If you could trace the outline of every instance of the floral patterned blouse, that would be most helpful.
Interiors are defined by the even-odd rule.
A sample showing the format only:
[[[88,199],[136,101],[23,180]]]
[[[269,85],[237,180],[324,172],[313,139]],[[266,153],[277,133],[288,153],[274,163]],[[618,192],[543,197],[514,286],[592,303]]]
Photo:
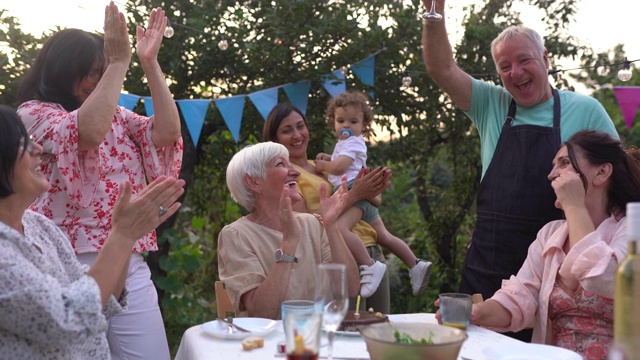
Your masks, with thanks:
[[[552,344],[574,350],[582,355],[588,360],[606,360],[613,341],[613,310],[614,300],[583,289],[580,285],[575,291],[571,291],[558,280],[554,285],[549,301],[549,316],[552,327]]]
[[[78,110],[68,112],[58,104],[33,100],[22,104],[17,110],[28,131],[44,149],[42,171],[49,179],[50,189],[37,198],[31,206],[31,210],[42,213],[66,232],[76,253],[99,252],[111,227],[112,210],[116,200],[120,183],[128,179],[132,186],[133,196],[143,190],[147,183],[162,175],[177,177],[181,168],[183,147],[181,137],[173,145],[158,149],[154,148],[151,135],[153,123],[152,118],[141,116],[122,107],[117,107],[110,130],[101,144],[96,148],[84,151],[78,150]],[[152,232],[137,241],[132,251],[141,252],[157,250],[156,232]]]
[[[126,309],[126,294],[119,304],[113,296],[107,306],[102,310],[100,289],[94,279],[86,274],[86,268],[79,263],[64,233],[46,217],[27,210],[22,219],[25,236],[0,221],[0,311],[0,359],[110,359],[110,353],[106,336],[107,318]]]

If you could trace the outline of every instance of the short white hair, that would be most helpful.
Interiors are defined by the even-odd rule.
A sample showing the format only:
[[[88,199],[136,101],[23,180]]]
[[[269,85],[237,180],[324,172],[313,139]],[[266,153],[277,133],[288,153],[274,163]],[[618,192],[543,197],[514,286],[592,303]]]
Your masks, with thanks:
[[[519,25],[516,25],[505,28],[491,43],[491,52],[493,60],[497,67],[495,55],[495,49],[498,45],[507,40],[517,39],[523,37],[525,37],[532,40],[537,51],[541,56],[544,55],[545,49],[544,43],[542,38],[539,33],[532,29],[524,26]]]
[[[263,179],[265,178],[267,164],[278,156],[283,156],[290,157],[287,148],[282,144],[271,142],[264,142],[253,145],[246,146],[233,156],[227,167],[226,178],[227,187],[230,191],[233,200],[251,212],[254,208],[255,204],[255,195],[247,186],[244,181],[245,175],[252,178]]]

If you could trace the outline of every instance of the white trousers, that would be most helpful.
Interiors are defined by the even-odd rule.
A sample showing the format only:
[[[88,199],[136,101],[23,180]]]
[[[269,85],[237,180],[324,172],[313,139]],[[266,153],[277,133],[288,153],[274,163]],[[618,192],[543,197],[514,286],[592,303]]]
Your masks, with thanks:
[[[170,354],[162,316],[158,304],[157,292],[151,280],[151,273],[141,254],[133,253],[131,257],[126,282],[126,286],[128,293],[128,310],[111,318],[109,324],[107,336],[111,355],[112,360],[170,360]],[[97,253],[78,254],[78,260],[83,264],[92,265],[97,257]]]

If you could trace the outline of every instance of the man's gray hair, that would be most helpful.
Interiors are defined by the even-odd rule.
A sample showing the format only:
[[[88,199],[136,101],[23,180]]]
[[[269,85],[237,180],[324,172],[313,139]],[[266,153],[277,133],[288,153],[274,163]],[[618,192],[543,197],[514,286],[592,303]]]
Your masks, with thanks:
[[[530,28],[524,26],[518,25],[514,25],[509,27],[505,29],[492,41],[491,46],[491,52],[494,62],[497,67],[497,63],[495,57],[495,49],[497,45],[505,41],[519,38],[524,37],[528,38],[532,40],[537,50],[541,56],[545,53],[545,48],[543,40],[541,36],[534,30]]]
[[[244,181],[245,174],[252,178],[261,179],[265,178],[267,164],[278,156],[283,156],[290,157],[287,148],[282,144],[271,142],[264,142],[245,147],[233,156],[227,167],[226,180],[229,189],[233,200],[251,212],[254,208],[255,204],[255,195],[247,186]]]

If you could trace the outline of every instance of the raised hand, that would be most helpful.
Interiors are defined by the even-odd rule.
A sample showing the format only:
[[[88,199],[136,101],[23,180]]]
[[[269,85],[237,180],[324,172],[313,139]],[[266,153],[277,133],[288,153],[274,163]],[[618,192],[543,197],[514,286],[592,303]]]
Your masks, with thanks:
[[[326,184],[322,183],[320,186],[320,206],[317,213],[322,216],[324,224],[327,225],[335,223],[343,211],[347,203],[348,190],[347,185],[346,177],[344,174],[342,178],[342,183],[338,190],[335,191],[331,197],[328,197],[328,192]]]
[[[109,5],[105,7],[104,32],[104,51],[107,62],[111,64],[120,62],[128,64],[130,63],[131,55],[131,46],[128,34],[126,21],[124,15],[120,12],[112,0]]]
[[[289,189],[290,189],[288,185],[285,185],[282,193],[280,201],[281,217],[281,223],[283,230],[283,241],[294,242],[296,247],[300,237],[301,231],[298,223],[295,219],[293,212]]]
[[[572,206],[585,207],[585,197],[586,189],[578,173],[573,171],[568,171],[563,173],[554,179],[551,184],[556,194],[557,202],[561,205],[564,210]]]
[[[165,11],[160,8],[152,10],[146,31],[142,26],[137,26],[137,37],[136,52],[141,61],[150,61],[157,60],[157,56],[160,48],[167,22],[167,18],[165,15]]]

